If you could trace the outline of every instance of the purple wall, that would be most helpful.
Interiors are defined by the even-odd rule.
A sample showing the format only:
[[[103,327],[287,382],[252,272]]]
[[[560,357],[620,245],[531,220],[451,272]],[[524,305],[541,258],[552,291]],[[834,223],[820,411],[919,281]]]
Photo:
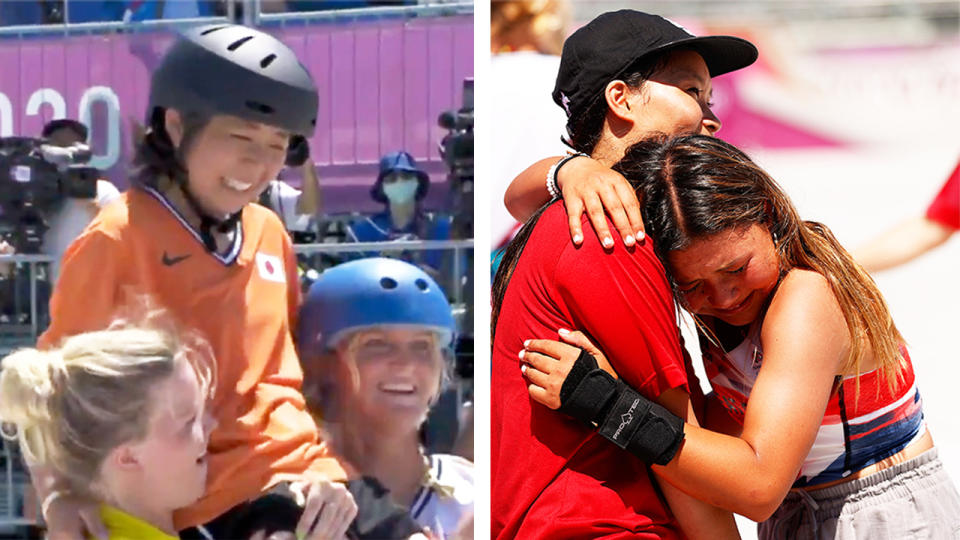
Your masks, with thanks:
[[[276,28],[269,31],[293,48],[316,79],[321,94],[317,133],[309,142],[324,187],[327,211],[368,210],[376,208],[362,187],[371,184],[380,154],[403,148],[422,161],[436,183],[444,181],[437,146],[445,132],[435,124],[437,117],[443,110],[460,107],[462,80],[473,75],[473,16],[455,16],[423,19],[372,21]],[[108,175],[118,186],[127,186],[123,173],[130,156],[130,121],[141,121],[148,97],[150,67],[154,66],[173,37],[167,33],[136,33],[63,37],[0,39],[0,135],[38,135],[44,123],[60,116],[79,118],[92,124],[91,139],[98,166],[107,168]],[[434,188],[430,201],[440,205],[442,190]]]

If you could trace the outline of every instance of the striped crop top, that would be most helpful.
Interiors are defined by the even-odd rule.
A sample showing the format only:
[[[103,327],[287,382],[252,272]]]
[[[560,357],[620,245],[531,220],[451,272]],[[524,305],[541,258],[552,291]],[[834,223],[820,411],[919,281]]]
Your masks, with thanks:
[[[846,377],[835,386],[813,445],[803,463],[794,487],[810,486],[837,480],[897,453],[925,433],[921,398],[916,387],[912,364],[905,348],[901,347],[906,363],[902,384],[891,394],[878,369],[859,374],[860,392],[857,398],[856,377]],[[755,323],[744,340],[732,350],[725,353],[701,334],[700,341],[706,373],[714,391],[734,419],[742,424],[749,395],[762,365],[763,355],[759,337],[761,324]]]

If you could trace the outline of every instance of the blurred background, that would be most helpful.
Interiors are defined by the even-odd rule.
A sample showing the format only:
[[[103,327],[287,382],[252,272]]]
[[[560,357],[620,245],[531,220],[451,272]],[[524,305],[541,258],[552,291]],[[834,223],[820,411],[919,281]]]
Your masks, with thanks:
[[[515,90],[517,73],[508,47],[498,46],[494,21],[492,85],[496,94],[494,154],[509,156],[495,166],[492,249],[510,235],[514,223],[502,205],[503,191],[515,174],[538,159],[566,151],[559,141],[566,117],[550,98],[558,62],[555,33],[566,35],[602,12],[628,8],[664,15],[696,34],[729,34],[746,38],[759,46],[759,60],[751,67],[713,79],[715,112],[724,124],[718,136],[743,148],[785,188],[804,218],[824,222],[859,259],[882,252],[898,256],[899,265],[872,273],[890,305],[896,323],[908,342],[929,427],[952,480],[960,483],[960,423],[955,419],[956,393],[960,383],[960,355],[954,336],[960,326],[960,235],[951,233],[958,227],[939,227],[934,239],[923,239],[918,225],[960,158],[960,2],[948,1],[809,0],[803,1],[578,1],[570,3],[543,0],[550,21],[541,21],[546,42],[529,66],[541,66],[525,90]],[[521,110],[503,102],[512,91],[538,103]],[[685,321],[686,344],[698,359],[692,323]],[[743,538],[756,538],[754,523],[739,517]],[[511,129],[519,131],[513,142],[504,141]],[[519,141],[536,141],[518,151]],[[701,368],[700,383],[708,387]]]

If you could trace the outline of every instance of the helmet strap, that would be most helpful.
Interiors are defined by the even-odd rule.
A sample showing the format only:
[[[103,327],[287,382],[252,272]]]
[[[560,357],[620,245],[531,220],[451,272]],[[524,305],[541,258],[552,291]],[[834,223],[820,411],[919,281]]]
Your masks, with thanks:
[[[177,183],[187,203],[191,209],[200,219],[200,223],[199,232],[203,243],[208,252],[215,253],[217,249],[216,241],[213,234],[214,229],[218,232],[224,234],[228,233],[234,229],[239,220],[242,215],[242,209],[230,215],[224,219],[215,218],[204,211],[192,193],[185,178],[180,178]]]

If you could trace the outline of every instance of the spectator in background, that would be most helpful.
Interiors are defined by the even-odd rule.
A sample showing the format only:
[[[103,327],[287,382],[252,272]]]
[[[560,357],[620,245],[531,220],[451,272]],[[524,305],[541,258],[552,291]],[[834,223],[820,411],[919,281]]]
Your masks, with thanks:
[[[18,2],[14,1],[0,2],[0,26],[10,26],[44,24],[50,22],[50,17],[54,18],[54,22],[61,22],[63,20],[46,8],[49,2],[39,1],[28,1]]]
[[[261,0],[261,12],[266,13],[293,12],[320,11],[342,9],[353,9],[369,7],[390,6],[417,5],[417,0]]]
[[[853,252],[854,257],[867,271],[872,273],[904,264],[926,253],[943,244],[960,229],[960,160],[924,215],[907,219]]]
[[[307,141],[302,141],[302,147],[303,165],[298,167],[302,176],[302,191],[279,179],[271,181],[261,195],[258,202],[262,205],[274,211],[280,218],[288,232],[292,234],[296,243],[298,234],[310,232],[313,217],[317,214],[320,202],[319,183],[314,164],[309,158],[309,149]]]
[[[134,22],[146,20],[188,18],[216,16],[214,8],[217,2],[206,0],[113,0],[94,1],[86,0],[68,0],[68,15],[70,23],[102,21],[115,21]]]
[[[494,104],[492,125],[498,126],[498,134],[494,141],[494,169],[491,179],[494,185],[491,209],[491,247],[492,253],[491,276],[495,273],[504,248],[521,225],[507,210],[503,198],[510,181],[541,155],[563,154],[566,150],[560,138],[565,133],[566,115],[549,100],[560,64],[560,53],[569,29],[572,9],[568,0],[524,0],[511,2],[492,2],[491,7],[491,86]]]
[[[50,281],[54,282],[59,272],[62,255],[73,241],[86,227],[101,209],[119,196],[119,190],[111,183],[104,179],[97,179],[96,196],[92,199],[65,198],[56,209],[47,216],[49,229],[45,233],[41,249],[43,253],[56,257],[50,271]],[[41,134],[50,144],[61,147],[68,147],[87,141],[88,129],[84,124],[72,119],[59,119],[46,123]]]
[[[420,206],[430,187],[429,175],[419,168],[411,155],[404,151],[394,151],[381,157],[379,174],[370,191],[372,199],[387,206],[384,211],[355,221],[347,227],[348,240],[355,242],[375,242],[413,240],[445,240],[451,237],[451,216],[440,216],[425,212]],[[414,262],[427,266],[434,271],[440,271],[443,261],[443,250],[431,250],[411,257]]]
[[[119,196],[117,188],[107,180],[97,179],[96,184],[96,196],[91,199],[66,197],[44,213],[48,227],[43,236],[40,252],[55,258],[48,269],[47,280],[37,280],[37,305],[47,305],[52,286],[59,274],[62,256],[75,238],[79,236],[101,209]],[[4,275],[0,282],[0,320],[7,320],[26,315],[11,301],[16,296],[25,299],[30,297],[30,283],[27,276],[14,271],[10,263],[0,263],[0,274]],[[42,130],[42,138],[46,139],[48,144],[64,148],[87,142],[88,128],[78,121],[70,119],[58,119],[47,123]],[[4,240],[0,240],[0,254],[16,254],[16,248]]]
[[[415,519],[441,538],[450,538],[473,510],[473,464],[460,456],[425,451],[424,431],[427,414],[441,393],[452,358],[454,321],[449,303],[437,283],[419,268],[396,259],[372,258],[342,264],[325,271],[311,288],[302,307],[297,331],[299,352],[304,371],[304,396],[321,429],[329,434],[336,451],[365,475],[374,477],[388,489],[395,502],[407,508]]]

